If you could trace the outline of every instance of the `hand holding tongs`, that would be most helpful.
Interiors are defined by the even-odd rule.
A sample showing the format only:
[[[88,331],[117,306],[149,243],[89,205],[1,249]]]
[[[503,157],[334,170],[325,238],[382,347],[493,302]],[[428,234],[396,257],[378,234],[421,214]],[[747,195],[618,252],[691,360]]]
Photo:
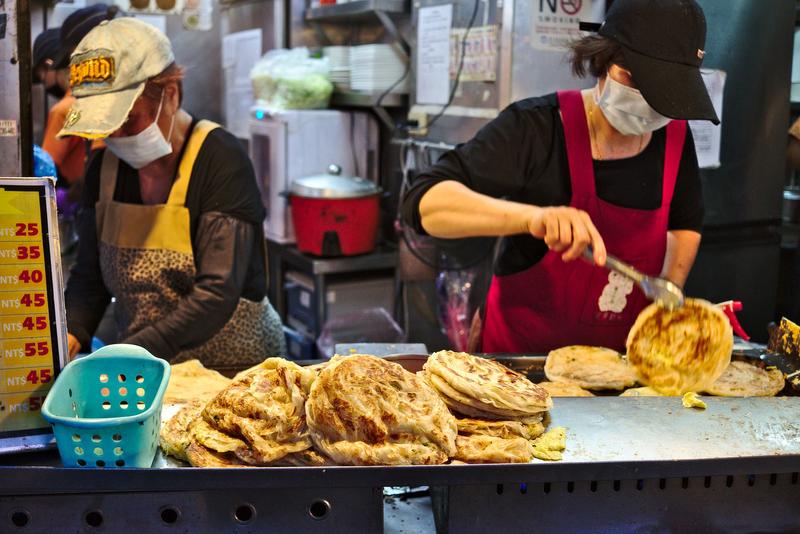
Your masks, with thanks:
[[[605,267],[621,274],[637,283],[647,298],[654,301],[659,304],[671,309],[683,306],[684,302],[684,296],[683,292],[677,285],[663,278],[649,276],[639,271],[632,266],[608,254],[607,256]],[[594,264],[593,252],[592,247],[587,247],[583,253],[584,258]]]

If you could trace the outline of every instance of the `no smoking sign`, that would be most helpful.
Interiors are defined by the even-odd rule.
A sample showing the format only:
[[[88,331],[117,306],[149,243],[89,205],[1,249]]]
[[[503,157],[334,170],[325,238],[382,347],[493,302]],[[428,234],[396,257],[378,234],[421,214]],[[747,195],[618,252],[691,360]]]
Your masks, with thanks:
[[[573,16],[579,13],[582,7],[583,0],[560,0],[560,4],[563,11],[568,15]]]

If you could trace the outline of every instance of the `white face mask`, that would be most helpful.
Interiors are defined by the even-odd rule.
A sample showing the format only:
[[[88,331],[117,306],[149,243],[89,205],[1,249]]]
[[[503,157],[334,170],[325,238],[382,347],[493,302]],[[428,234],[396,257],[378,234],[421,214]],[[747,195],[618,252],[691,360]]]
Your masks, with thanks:
[[[175,118],[173,114],[169,132],[169,139],[165,139],[157,124],[164,98],[163,90],[155,121],[141,132],[133,136],[121,137],[110,137],[105,139],[105,143],[109,150],[122,160],[135,169],[139,169],[168,154],[172,153],[172,147],[170,142]]]
[[[625,86],[607,75],[602,93],[599,88],[599,81],[595,89],[595,102],[611,125],[618,131],[625,135],[640,135],[657,130],[667,125],[671,120],[652,109],[638,90]]]

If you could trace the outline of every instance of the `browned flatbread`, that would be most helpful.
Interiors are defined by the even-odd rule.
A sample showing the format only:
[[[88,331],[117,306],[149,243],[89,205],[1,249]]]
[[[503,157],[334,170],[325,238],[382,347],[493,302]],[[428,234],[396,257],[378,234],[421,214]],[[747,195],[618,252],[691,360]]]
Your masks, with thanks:
[[[521,437],[528,440],[533,439],[544,433],[545,428],[542,422],[522,423],[518,421],[490,421],[475,419],[462,418],[457,420],[458,430],[459,434],[466,435],[484,435],[505,438]]]
[[[636,367],[641,382],[664,394],[671,395],[681,395],[690,391],[702,391],[710,387],[729,365],[733,343],[733,334],[729,321],[722,311],[708,302],[698,299],[686,299],[684,306],[673,310],[653,304],[643,310],[632,327],[627,340],[628,361]]]
[[[646,387],[628,388],[618,396],[622,397],[656,397],[665,396],[657,391],[650,387],[645,386]]]
[[[577,385],[583,388],[593,390],[620,390],[634,385],[637,381],[636,370],[617,352],[608,348],[575,345],[561,348],[550,352],[547,357],[544,369],[548,380],[555,382],[564,382]]]
[[[262,464],[274,462],[291,453],[303,451],[312,447],[305,419],[305,404],[308,391],[315,374],[291,362],[278,358],[269,358],[220,392],[203,410],[203,416],[210,426],[222,433],[243,440],[255,456],[248,463]]]
[[[205,448],[195,453],[205,453],[201,458],[208,459],[208,453],[214,453],[213,458],[233,464],[241,463],[256,466],[318,466],[333,465],[330,460],[312,449],[289,453],[276,461],[272,461],[268,458],[264,458],[255,450],[242,440],[217,431],[206,422],[201,416],[190,424],[191,441]],[[275,448],[281,447],[281,444],[274,444]]]
[[[309,467],[330,466],[335,464],[332,460],[315,450],[311,449],[307,449],[307,450],[295,453],[288,454],[277,463],[272,465],[281,465],[297,467]]]
[[[523,463],[530,462],[533,456],[531,441],[520,437],[504,438],[475,434],[467,436],[459,435],[456,439],[456,451],[454,459],[468,463]]]
[[[465,353],[449,351],[440,351],[430,356],[423,367],[426,377],[450,405],[469,406],[471,410],[462,413],[480,418],[484,413],[486,418],[499,419],[513,419],[537,415],[552,408],[552,400],[546,391],[531,382],[523,375],[512,370],[497,362]]]
[[[205,368],[202,363],[195,359],[172,365],[169,382],[164,397],[164,403],[173,403],[178,404],[190,402],[196,399],[207,401],[211,400],[217,393],[229,385],[232,381],[216,371]]]
[[[785,382],[783,373],[777,369],[763,369],[743,361],[732,361],[728,367],[723,373],[705,392],[715,396],[738,397],[775,396],[784,388]]]
[[[594,394],[576,384],[565,382],[553,382],[545,381],[538,384],[538,385],[547,391],[551,397],[594,397]]]
[[[468,397],[452,387],[438,375],[424,372],[418,374],[424,376],[426,381],[436,390],[451,410],[457,413],[478,419],[499,420],[531,420],[536,421],[541,420],[543,412],[529,413],[507,409],[499,409],[488,403],[482,403]]]
[[[215,468],[236,467],[247,467],[247,465],[240,460],[234,455],[230,453],[219,453],[203,446],[196,441],[192,440],[189,445],[186,452],[189,463],[194,467],[211,467]]]
[[[164,453],[181,460],[188,461],[187,450],[191,442],[190,424],[199,417],[205,405],[203,401],[199,400],[195,400],[184,406],[172,417],[168,420],[164,422],[160,431],[160,445]]]
[[[316,448],[337,463],[347,465],[444,464],[455,451],[456,422],[441,399],[423,380],[394,363],[369,355],[334,356],[329,366],[322,370],[313,385],[306,406],[307,419]]]

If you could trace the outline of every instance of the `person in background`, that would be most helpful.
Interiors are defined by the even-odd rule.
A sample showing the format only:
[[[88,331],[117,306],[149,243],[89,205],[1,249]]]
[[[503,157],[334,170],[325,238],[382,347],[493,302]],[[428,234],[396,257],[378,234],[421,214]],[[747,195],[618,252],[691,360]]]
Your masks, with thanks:
[[[63,89],[67,84],[65,79],[63,85],[58,83],[56,72],[52,67],[54,60],[60,49],[60,28],[51,28],[42,32],[36,37],[33,47],[33,82],[43,84],[45,93],[58,99],[62,99],[65,93]],[[51,156],[38,145],[33,145],[34,177],[57,177],[57,169]]]
[[[694,0],[615,0],[603,24],[572,46],[572,71],[580,77],[588,72],[599,80],[591,90],[567,91],[513,103],[471,140],[444,155],[436,165],[421,174],[404,197],[404,218],[419,231],[441,238],[495,236],[504,238],[483,312],[480,338],[483,352],[541,353],[572,344],[597,345],[624,351],[626,335],[647,300],[629,279],[603,269],[608,251],[649,275],[665,277],[682,288],[693,264],[700,242],[704,208],[694,143],[685,120],[693,119],[719,122],[700,74],[707,24],[702,10]],[[590,246],[592,262],[579,261]]]
[[[264,212],[252,164],[237,138],[216,124],[193,117],[181,107],[183,70],[176,64],[169,40],[156,28],[131,17],[102,22],[83,39],[70,59],[71,87],[76,100],[59,135],[106,139],[106,148],[95,152],[86,172],[84,197],[78,219],[79,241],[78,259],[67,284],[66,303],[70,355],[86,350],[111,298],[115,298],[115,318],[121,342],[142,346],[155,355],[174,362],[196,358],[209,367],[237,370],[261,362],[267,357],[286,354],[281,321],[266,298],[266,264],[263,226]]]
[[[62,98],[49,111],[42,147],[53,159],[57,167],[59,178],[59,188],[69,188],[81,181],[86,165],[88,148],[82,139],[74,137],[58,139],[57,134],[63,126],[68,112],[74,101],[69,89],[69,76],[68,63],[70,54],[81,39],[94,27],[102,21],[114,18],[118,11],[118,7],[101,4],[97,4],[76,11],[66,18],[59,32],[59,49],[51,61],[46,63],[50,68],[43,71],[46,80],[48,76],[54,79],[56,84],[50,93],[55,95],[62,93]],[[100,148],[102,143],[92,143],[91,150]],[[79,192],[72,196],[79,196]]]
[[[44,31],[37,36],[34,42],[33,49],[33,79],[34,83],[42,83],[47,94],[61,100],[65,95],[65,90],[68,86],[68,81],[65,70],[64,77],[61,84],[57,78],[57,71],[53,67],[55,59],[60,50],[60,28],[51,28]]]

